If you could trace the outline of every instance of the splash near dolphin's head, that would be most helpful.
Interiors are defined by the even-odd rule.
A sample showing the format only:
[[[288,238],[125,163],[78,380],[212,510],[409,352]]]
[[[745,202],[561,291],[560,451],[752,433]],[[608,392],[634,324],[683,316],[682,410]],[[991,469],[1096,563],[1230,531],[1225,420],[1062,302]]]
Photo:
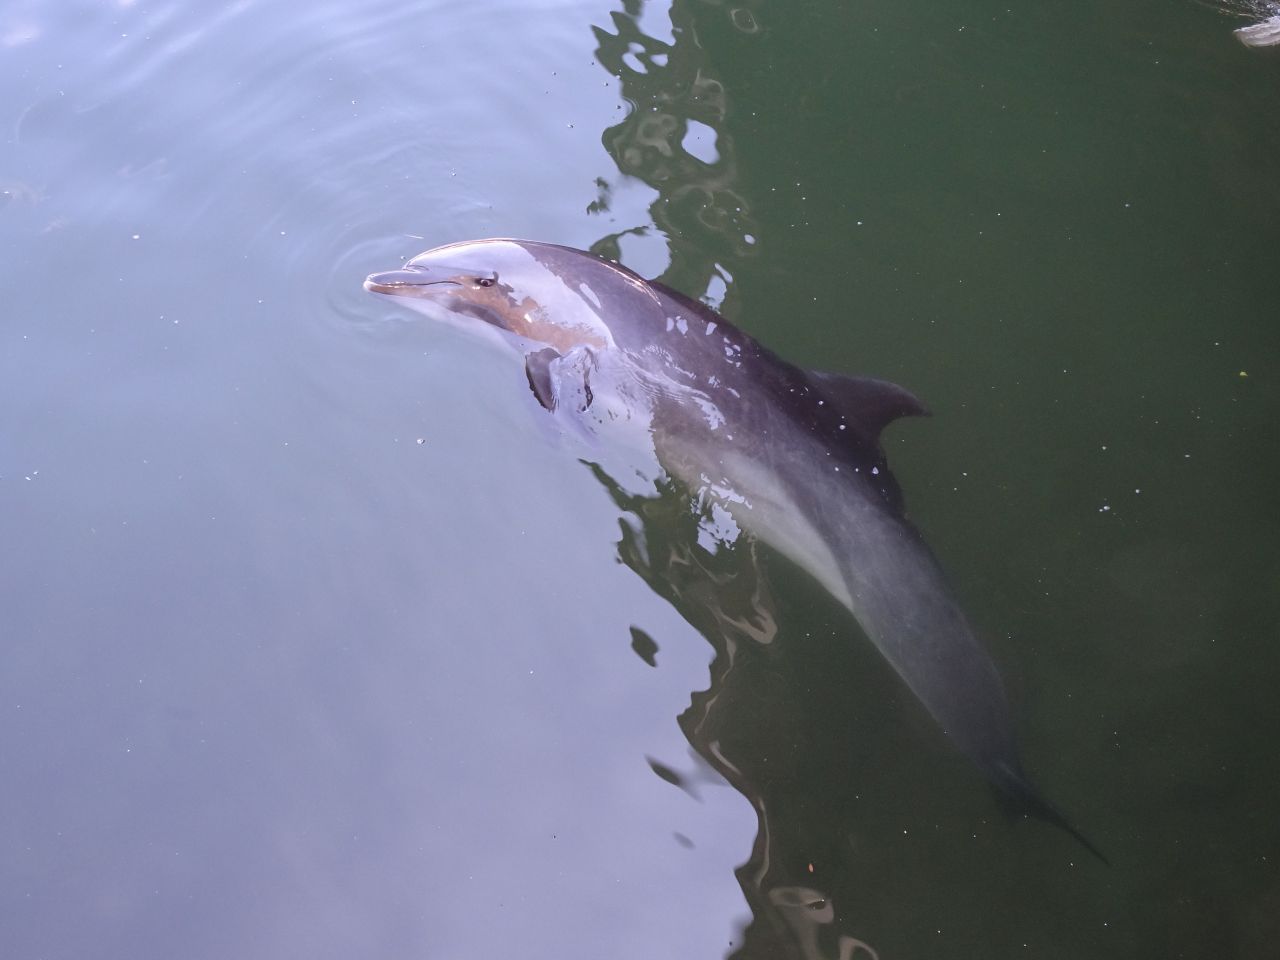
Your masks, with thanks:
[[[404,304],[434,319],[446,321],[476,333],[500,332],[513,345],[541,344],[565,353],[578,345],[601,349],[612,346],[612,338],[590,284],[576,276],[572,282],[556,269],[553,245],[501,239],[463,242],[435,248],[412,258],[397,270],[370,275],[363,284],[368,291],[402,299]],[[599,261],[602,272],[615,269]]]

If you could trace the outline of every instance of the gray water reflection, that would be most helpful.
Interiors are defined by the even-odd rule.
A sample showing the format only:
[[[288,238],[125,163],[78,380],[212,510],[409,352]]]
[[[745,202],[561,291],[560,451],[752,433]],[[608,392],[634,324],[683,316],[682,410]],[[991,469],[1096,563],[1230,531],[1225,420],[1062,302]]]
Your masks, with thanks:
[[[620,260],[689,294],[704,296],[715,307],[733,309],[733,277],[726,265],[752,254],[759,228],[737,183],[735,146],[724,122],[730,99],[696,33],[689,3],[649,4],[633,0],[611,14],[612,30],[594,26],[599,64],[621,82],[621,94],[628,106],[626,118],[604,131],[603,143],[617,166],[617,178],[641,180],[657,193],[647,212],[648,222],[613,231],[592,245],[594,252]],[[643,235],[656,228],[667,248],[665,268],[657,268],[643,252],[636,256],[634,243],[622,249],[622,239]],[[614,187],[607,177],[596,180],[601,192],[591,212],[608,212]]]
[[[704,548],[703,529],[710,519],[709,511],[690,510],[689,494],[673,483],[651,497],[630,495],[601,472],[596,473],[624,512],[619,556],[708,640],[716,651],[710,688],[696,696],[679,718],[680,728],[706,763],[750,800],[760,824],[751,856],[736,872],[754,917],[734,955],[739,958],[788,956],[849,958],[861,949],[874,958],[876,951],[848,931],[858,926],[856,902],[839,911],[828,894],[813,888],[816,850],[830,851],[829,840],[816,846],[795,836],[794,825],[786,822],[787,801],[805,778],[806,759],[795,755],[808,727],[816,726],[843,749],[857,739],[857,731],[829,728],[821,710],[811,711],[792,679],[797,644],[779,643],[778,611],[756,543],[745,536],[732,545]],[[824,875],[833,864],[823,863]]]
[[[7,956],[410,956],[723,955],[739,937],[747,906],[732,871],[748,857],[756,824],[749,803],[704,768],[697,799],[654,772],[699,770],[674,719],[708,682],[708,645],[615,558],[617,508],[596,481],[535,428],[520,384],[491,361],[377,305],[358,290],[361,276],[396,252],[416,252],[426,229],[442,237],[511,231],[589,242],[583,183],[608,160],[596,140],[619,106],[592,60],[590,3],[488,8],[485,31],[447,7],[244,4],[204,12],[178,4],[24,7],[36,27],[5,35],[1,230],[6,310],[0,359],[0,531],[5,641],[0,649],[0,749],[10,786],[0,798],[0,952]],[[662,645],[656,671],[630,648],[633,626]],[[561,197],[548,207],[526,204],[529,195]],[[558,162],[529,164],[535,149]]]

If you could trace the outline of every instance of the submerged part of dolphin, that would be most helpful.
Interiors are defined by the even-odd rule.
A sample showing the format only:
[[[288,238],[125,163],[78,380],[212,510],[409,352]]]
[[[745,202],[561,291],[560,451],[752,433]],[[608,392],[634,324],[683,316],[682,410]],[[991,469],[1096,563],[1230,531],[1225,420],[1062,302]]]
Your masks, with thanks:
[[[879,443],[881,429],[898,417],[927,412],[909,391],[884,381],[805,371],[783,360],[707,307],[613,263],[573,249],[546,243],[502,239],[467,242],[436,248],[411,259],[401,269],[368,277],[365,289],[390,296],[431,317],[500,342],[522,361],[529,386],[540,405],[605,445],[623,443],[698,494],[723,506],[741,529],[767,542],[811,574],[853,614],[868,636],[951,739],[1023,812],[1041,817],[1068,831],[1100,858],[1100,852],[1042,797],[1022,770],[1001,678],[955,601],[933,554],[903,514],[902,498]]]

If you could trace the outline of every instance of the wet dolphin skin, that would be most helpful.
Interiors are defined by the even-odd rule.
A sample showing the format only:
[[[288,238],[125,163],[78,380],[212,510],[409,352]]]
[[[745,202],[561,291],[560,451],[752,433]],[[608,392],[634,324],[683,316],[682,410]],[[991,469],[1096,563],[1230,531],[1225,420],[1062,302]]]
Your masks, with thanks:
[[[909,391],[885,381],[804,370],[784,360],[702,304],[589,253],[549,243],[495,239],[451,244],[422,253],[397,270],[371,275],[364,286],[459,330],[491,340],[513,356],[539,405],[603,445],[628,446],[636,458],[724,507],[740,530],[769,544],[809,573],[844,606],[949,738],[1019,810],[1052,822],[1101,855],[1036,789],[1022,769],[1002,680],[957,603],[931,550],[904,515],[902,497],[878,441],[882,428],[898,417],[927,412]]]

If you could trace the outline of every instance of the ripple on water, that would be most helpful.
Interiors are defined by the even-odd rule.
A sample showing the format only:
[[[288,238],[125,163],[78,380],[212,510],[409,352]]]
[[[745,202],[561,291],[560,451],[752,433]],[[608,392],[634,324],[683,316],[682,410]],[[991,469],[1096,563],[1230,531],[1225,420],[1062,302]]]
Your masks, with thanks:
[[[592,60],[590,24],[600,4],[562,2],[488,7],[483,31],[469,18],[450,14],[444,0],[423,6],[400,3],[299,5],[283,13],[279,5],[243,0],[226,6],[192,9],[187,4],[87,5],[72,18],[66,11],[18,31],[31,45],[54,44],[42,59],[66,68],[32,83],[8,119],[19,127],[21,151],[37,178],[21,167],[2,172],[55,195],[59,215],[74,226],[116,224],[123,235],[162,236],[167,244],[214,236],[252,253],[283,254],[287,266],[308,251],[341,252],[364,228],[389,237],[418,232],[436,242],[481,234],[565,235],[564,225],[547,225],[568,210],[576,223],[595,192],[594,178],[612,166],[597,137],[618,106],[608,78]],[[575,201],[535,210],[502,199],[546,193],[549,180]],[[282,235],[296,242],[307,234],[305,250],[275,242]],[[518,18],[521,31],[494,29]],[[309,235],[327,230],[339,236],[317,239]]]

